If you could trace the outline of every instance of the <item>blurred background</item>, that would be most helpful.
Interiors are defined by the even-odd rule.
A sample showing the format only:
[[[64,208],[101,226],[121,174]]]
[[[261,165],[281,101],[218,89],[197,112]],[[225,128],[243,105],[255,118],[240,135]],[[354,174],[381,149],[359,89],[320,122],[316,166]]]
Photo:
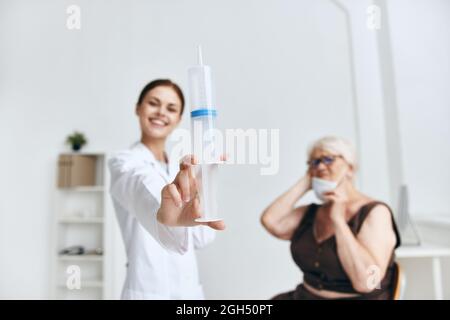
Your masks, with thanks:
[[[295,287],[303,277],[290,256],[289,243],[277,240],[264,231],[259,221],[262,210],[277,196],[302,176],[306,169],[306,148],[314,140],[326,134],[340,135],[352,139],[358,150],[360,169],[357,182],[362,191],[392,205],[398,219],[407,222],[412,241],[399,249],[397,255],[405,273],[404,299],[450,299],[450,147],[450,0],[323,0],[193,1],[45,0],[0,0],[0,247],[0,299],[95,299],[119,297],[125,270],[124,250],[108,191],[108,173],[103,164],[113,152],[126,148],[139,139],[139,127],[134,111],[139,92],[146,83],[155,78],[168,77],[187,89],[187,67],[196,62],[196,45],[202,44],[205,63],[212,67],[222,128],[280,129],[279,171],[276,175],[262,176],[258,165],[230,165],[222,169],[220,210],[227,223],[227,230],[219,234],[215,242],[198,253],[201,278],[207,299],[266,299]],[[76,130],[84,133],[89,142],[81,151],[90,157],[95,179],[91,187],[58,189],[59,155],[71,153],[65,138]],[[82,290],[68,292],[64,283],[69,265],[80,266],[86,281]],[[80,29],[67,28],[68,8],[72,4],[80,8]],[[86,256],[58,256],[59,251],[73,245],[82,245],[92,251]],[[181,127],[189,129],[189,119],[185,114]],[[315,201],[311,195],[302,201]]]

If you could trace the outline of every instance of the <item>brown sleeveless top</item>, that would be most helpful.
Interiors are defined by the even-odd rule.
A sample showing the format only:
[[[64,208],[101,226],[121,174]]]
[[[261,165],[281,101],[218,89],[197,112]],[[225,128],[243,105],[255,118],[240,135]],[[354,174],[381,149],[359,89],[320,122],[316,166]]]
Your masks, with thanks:
[[[336,245],[336,240],[334,235],[324,240],[320,243],[316,242],[313,232],[313,227],[317,210],[320,206],[316,204],[311,204],[308,208],[298,227],[295,231],[291,239],[291,252],[294,260],[304,274],[304,281],[313,287],[319,290],[328,290],[345,293],[359,293],[353,287],[349,278],[343,268],[338,256]],[[374,207],[379,204],[386,206],[391,213],[393,228],[397,239],[395,248],[400,247],[400,237],[390,207],[382,202],[375,201],[362,206],[360,210],[356,213],[348,223],[349,226],[355,236],[358,234],[367,216]],[[381,290],[373,290],[381,293],[390,288],[393,281],[394,269],[394,260],[395,256],[393,251],[384,279],[381,282]]]

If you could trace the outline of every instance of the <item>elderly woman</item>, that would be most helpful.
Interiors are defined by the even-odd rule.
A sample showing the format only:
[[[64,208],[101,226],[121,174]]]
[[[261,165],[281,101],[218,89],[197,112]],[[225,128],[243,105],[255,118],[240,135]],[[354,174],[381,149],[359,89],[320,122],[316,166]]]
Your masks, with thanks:
[[[308,172],[292,187],[273,202],[262,214],[261,221],[268,232],[280,239],[291,241],[291,252],[294,260],[304,274],[303,283],[299,284],[295,290],[277,295],[272,299],[390,299],[394,277],[394,249],[400,245],[400,238],[389,206],[362,193],[356,189],[353,182],[356,166],[356,158],[354,149],[348,141],[337,137],[324,137],[313,144],[308,153]],[[314,204],[294,208],[295,204],[311,187],[324,203],[320,205]]]

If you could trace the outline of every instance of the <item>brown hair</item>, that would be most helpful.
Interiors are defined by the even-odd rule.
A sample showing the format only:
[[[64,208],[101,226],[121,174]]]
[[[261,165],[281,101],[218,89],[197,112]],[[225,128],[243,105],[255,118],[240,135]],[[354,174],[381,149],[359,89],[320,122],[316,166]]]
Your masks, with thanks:
[[[156,79],[147,84],[142,90],[140,94],[138,99],[137,106],[139,106],[142,102],[148,92],[155,88],[159,86],[164,86],[172,88],[176,93],[181,101],[181,108],[180,115],[182,115],[184,110],[185,101],[183,93],[179,86],[175,83],[173,82],[169,79]]]

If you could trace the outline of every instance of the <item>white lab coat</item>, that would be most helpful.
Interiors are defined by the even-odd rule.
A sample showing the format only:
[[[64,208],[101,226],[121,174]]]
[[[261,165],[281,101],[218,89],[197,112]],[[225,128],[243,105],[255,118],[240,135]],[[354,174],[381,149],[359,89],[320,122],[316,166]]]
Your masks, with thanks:
[[[142,143],[138,142],[129,149],[118,153],[110,159],[108,163],[111,174],[111,186],[110,191],[125,245],[128,260],[126,278],[122,293],[122,299],[204,299],[203,291],[199,281],[196,257],[194,249],[201,248],[213,240],[215,236],[214,230],[204,226],[188,227],[169,227],[159,223],[156,218],[157,211],[160,206],[162,188],[173,180],[178,171],[179,163],[169,160],[169,174],[155,158],[152,152]]]

